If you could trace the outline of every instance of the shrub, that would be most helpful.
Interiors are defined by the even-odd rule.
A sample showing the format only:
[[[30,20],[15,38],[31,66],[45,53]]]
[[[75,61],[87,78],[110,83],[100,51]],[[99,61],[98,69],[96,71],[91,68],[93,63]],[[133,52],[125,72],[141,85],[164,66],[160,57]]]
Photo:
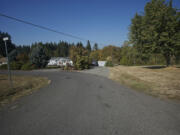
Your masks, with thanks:
[[[77,44],[77,46],[72,46],[70,50],[70,58],[72,59],[74,67],[79,70],[88,69],[91,64],[91,60],[90,59],[88,50],[81,46],[81,44]]]
[[[65,67],[64,65],[62,68],[64,70],[73,70],[74,69],[72,65],[71,67],[71,65],[67,63]]]
[[[55,66],[57,65],[53,66],[47,66],[44,68],[49,69],[53,69],[60,68],[60,66]]]
[[[20,70],[23,64],[24,63],[18,62],[13,61],[13,62],[10,63],[10,68],[13,70]]]
[[[24,65],[20,62],[16,62],[14,61],[10,63],[10,69],[13,70],[20,70],[22,65]],[[1,65],[0,68],[1,69],[8,69],[7,66],[7,64],[3,64],[5,65]]]
[[[24,64],[21,68],[21,70],[30,70],[35,69],[35,65],[34,67],[31,63],[28,63]]]
[[[90,64],[89,65],[90,61],[89,63],[89,57],[87,56],[79,56],[78,55],[77,60],[75,64],[76,69],[80,70],[87,69],[88,69]]]
[[[0,69],[4,69],[2,70],[7,69],[7,64],[4,64],[0,66]]]
[[[24,53],[21,53],[17,55],[16,58],[17,61],[23,61],[21,62],[25,63],[29,61],[29,57],[28,54]]]
[[[105,65],[105,66],[109,67],[113,67],[114,65],[112,61],[107,61]]]

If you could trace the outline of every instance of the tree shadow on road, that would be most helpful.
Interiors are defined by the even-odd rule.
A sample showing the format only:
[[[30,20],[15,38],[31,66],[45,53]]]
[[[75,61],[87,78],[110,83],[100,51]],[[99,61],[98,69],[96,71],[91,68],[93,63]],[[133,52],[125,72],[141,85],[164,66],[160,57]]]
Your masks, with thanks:
[[[164,66],[160,65],[162,66],[158,65],[159,66],[155,65],[153,66],[145,66],[142,68],[153,69],[162,69],[167,67],[165,66]]]

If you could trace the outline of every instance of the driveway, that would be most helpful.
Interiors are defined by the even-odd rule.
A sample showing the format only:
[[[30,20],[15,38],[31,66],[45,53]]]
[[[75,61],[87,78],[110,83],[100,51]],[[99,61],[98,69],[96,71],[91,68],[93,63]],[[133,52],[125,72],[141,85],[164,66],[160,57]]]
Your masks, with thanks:
[[[101,76],[106,77],[108,78],[109,76],[109,69],[106,67],[96,67],[89,69],[80,71],[78,72],[85,73]]]
[[[72,72],[54,71],[50,72],[32,71],[30,72],[16,72],[12,74],[20,74],[40,76],[46,76],[52,81],[51,84],[28,96],[23,97],[14,103],[7,105],[0,110],[0,135],[180,135],[180,104],[174,102],[161,100],[132,90],[124,87],[115,82],[104,77],[76,72]]]

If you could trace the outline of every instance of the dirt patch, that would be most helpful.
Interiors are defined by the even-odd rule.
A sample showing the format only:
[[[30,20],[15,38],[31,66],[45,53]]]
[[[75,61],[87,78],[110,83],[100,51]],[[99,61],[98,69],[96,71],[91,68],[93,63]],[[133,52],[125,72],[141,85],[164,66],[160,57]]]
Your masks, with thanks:
[[[130,87],[137,90],[143,91],[149,94],[163,98],[180,99],[180,69],[175,67],[171,67],[165,68],[166,67],[160,68],[152,68],[136,66],[132,67],[122,66],[118,66],[116,67],[110,68],[110,78],[119,82],[122,84]]]
[[[6,75],[0,75],[0,106],[4,105],[5,104],[13,101],[25,95],[31,94],[31,93],[40,88],[50,83],[50,79],[49,81],[48,78],[42,77],[24,76],[14,76],[12,77],[13,83],[13,89],[10,85],[8,80],[8,76]]]

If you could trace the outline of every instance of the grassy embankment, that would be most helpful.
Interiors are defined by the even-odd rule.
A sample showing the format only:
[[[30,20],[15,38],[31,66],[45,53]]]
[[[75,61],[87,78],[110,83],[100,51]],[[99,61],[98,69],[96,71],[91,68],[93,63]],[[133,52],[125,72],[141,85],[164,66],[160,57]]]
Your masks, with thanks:
[[[134,89],[137,90],[142,91],[151,95],[163,98],[176,99],[180,99],[180,68],[172,67],[167,67],[167,68],[160,66],[145,67],[139,66],[128,67],[126,66],[115,66],[117,67],[110,68],[110,78],[114,80],[119,82],[124,85]]]
[[[31,94],[34,91],[44,86],[45,86],[51,82],[46,78],[44,77],[23,76],[14,76],[12,77],[13,83],[13,88],[11,88],[9,84],[8,77],[7,75],[0,75],[0,106],[1,106],[5,104],[13,101],[25,95]]]

